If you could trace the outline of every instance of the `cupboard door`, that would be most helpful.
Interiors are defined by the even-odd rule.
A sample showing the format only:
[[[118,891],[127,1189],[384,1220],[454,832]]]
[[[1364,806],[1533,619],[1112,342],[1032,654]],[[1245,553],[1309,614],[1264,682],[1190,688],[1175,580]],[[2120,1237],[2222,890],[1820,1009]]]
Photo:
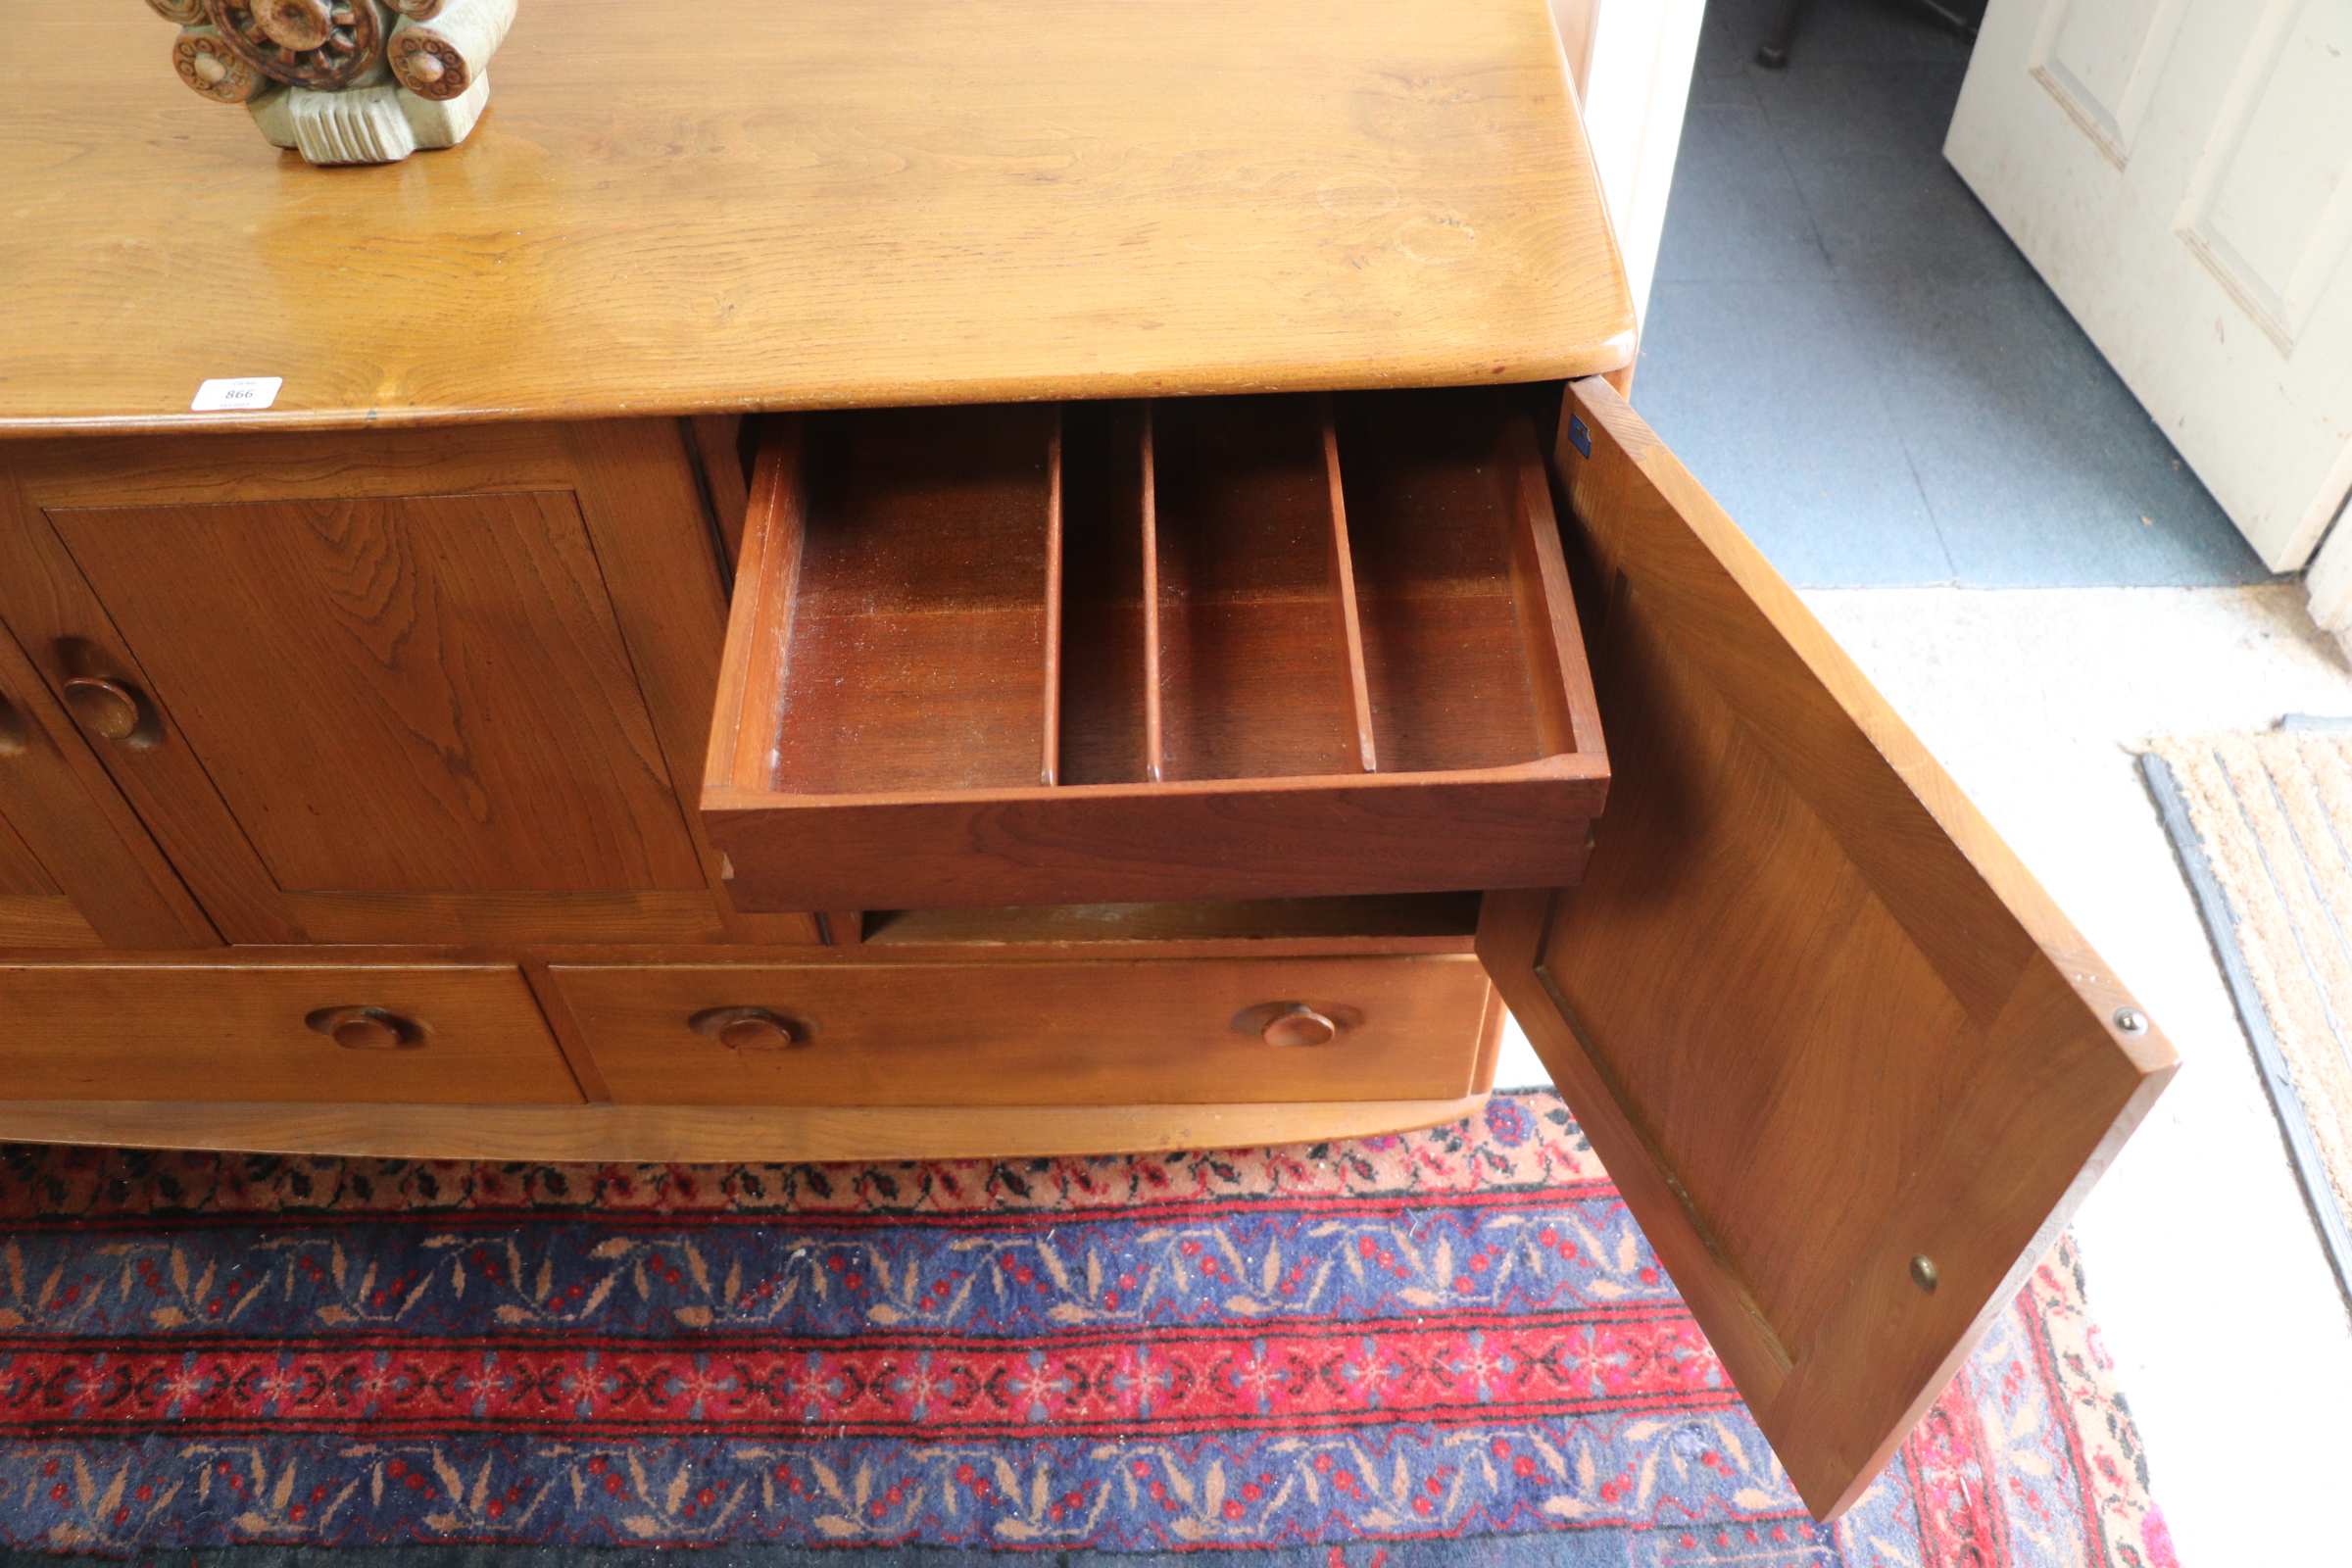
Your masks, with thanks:
[[[705,521],[680,432],[664,423],[574,433],[557,429],[155,443],[153,451],[42,452],[30,466],[1,606],[81,728],[232,941],[707,940],[723,934],[709,858],[672,786],[672,753],[698,754],[724,613]]]
[[[18,645],[0,629],[0,948],[121,948],[166,950],[219,946],[220,939],[59,709]]]
[[[0,947],[92,947],[102,945],[94,929],[49,874],[5,817],[0,815]],[[14,716],[0,710],[0,749],[10,745],[8,730]]]
[[[2174,1052],[2000,840],[1765,561],[1610,387],[1592,379],[1569,386],[1556,458],[1573,506],[1568,537],[1593,600],[1586,618],[1615,783],[1585,880],[1576,888],[1489,894],[1477,947],[1810,1508],[1829,1518],[1856,1499],[1969,1352],[2177,1068]]]

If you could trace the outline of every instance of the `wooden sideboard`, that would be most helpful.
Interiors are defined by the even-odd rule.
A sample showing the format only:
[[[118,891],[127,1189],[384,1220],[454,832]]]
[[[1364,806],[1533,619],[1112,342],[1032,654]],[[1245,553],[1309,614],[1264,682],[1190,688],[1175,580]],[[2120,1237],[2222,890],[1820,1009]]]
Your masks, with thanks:
[[[440,1156],[773,1159],[1027,1154],[1348,1136],[1459,1116],[1486,1093],[1508,1002],[1810,1504],[1827,1515],[1859,1495],[2172,1074],[2171,1049],[1834,642],[1622,398],[1633,319],[1544,0],[1470,7],[1208,0],[1176,12],[1081,0],[814,0],[784,24],[764,3],[525,0],[489,114],[465,147],[375,170],[306,168],[152,67],[150,18],[21,7],[0,19],[15,57],[76,62],[1,104],[0,524],[0,1137]],[[193,413],[202,381],[281,377],[269,409]]]

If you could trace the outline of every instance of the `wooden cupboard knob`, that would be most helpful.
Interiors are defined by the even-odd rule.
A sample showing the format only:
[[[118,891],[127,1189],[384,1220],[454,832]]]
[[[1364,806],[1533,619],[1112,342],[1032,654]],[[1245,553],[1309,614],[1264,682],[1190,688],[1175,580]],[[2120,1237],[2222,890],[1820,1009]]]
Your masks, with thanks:
[[[814,1036],[814,1025],[808,1020],[760,1006],[732,1006],[703,1010],[688,1019],[689,1027],[735,1051],[780,1051],[807,1044]]]
[[[396,1050],[402,1044],[400,1032],[390,1019],[362,1014],[345,1019],[332,1028],[331,1037],[339,1047],[355,1050]]]
[[[92,735],[112,741],[127,741],[139,731],[144,715],[144,708],[135,690],[119,681],[99,676],[73,676],[62,683],[65,700],[80,725]]]
[[[306,1016],[307,1027],[333,1040],[337,1046],[350,1050],[384,1051],[411,1049],[423,1045],[429,1032],[421,1021],[373,1006],[347,1006],[318,1009]]]
[[[772,1016],[755,1015],[737,1019],[722,1028],[717,1037],[727,1048],[739,1050],[767,1050],[788,1048],[795,1043],[788,1027]]]
[[[1267,1044],[1279,1047],[1315,1047],[1330,1043],[1339,1034],[1339,1026],[1332,1018],[1302,1004],[1294,1004],[1268,1020],[1260,1033]]]
[[[1363,1025],[1366,1017],[1360,1008],[1343,1004],[1310,1004],[1295,1001],[1273,1001],[1245,1007],[1231,1017],[1230,1026],[1237,1033],[1257,1037],[1267,1044],[1279,1047],[1315,1047],[1331,1044],[1338,1036]]]

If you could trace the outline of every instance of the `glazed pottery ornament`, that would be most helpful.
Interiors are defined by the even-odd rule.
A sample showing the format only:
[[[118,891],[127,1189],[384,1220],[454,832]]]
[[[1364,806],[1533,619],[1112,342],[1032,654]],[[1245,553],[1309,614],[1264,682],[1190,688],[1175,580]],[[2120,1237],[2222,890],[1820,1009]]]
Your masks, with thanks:
[[[415,150],[454,147],[470,132],[488,99],[487,66],[514,20],[517,0],[147,0],[154,10],[182,27],[172,49],[173,66],[188,87],[220,103],[244,105],[267,139],[317,164],[381,164],[402,160]]]

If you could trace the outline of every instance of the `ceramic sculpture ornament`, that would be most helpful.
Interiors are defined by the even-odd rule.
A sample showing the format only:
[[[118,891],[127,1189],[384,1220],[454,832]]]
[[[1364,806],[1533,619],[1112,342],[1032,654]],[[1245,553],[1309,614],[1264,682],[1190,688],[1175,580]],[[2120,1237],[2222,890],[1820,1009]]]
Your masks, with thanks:
[[[201,95],[225,104],[244,104],[267,139],[317,164],[380,164],[400,161],[416,150],[454,147],[471,131],[488,98],[487,65],[513,23],[517,0],[147,0],[154,11],[182,26],[172,56],[180,78]]]

